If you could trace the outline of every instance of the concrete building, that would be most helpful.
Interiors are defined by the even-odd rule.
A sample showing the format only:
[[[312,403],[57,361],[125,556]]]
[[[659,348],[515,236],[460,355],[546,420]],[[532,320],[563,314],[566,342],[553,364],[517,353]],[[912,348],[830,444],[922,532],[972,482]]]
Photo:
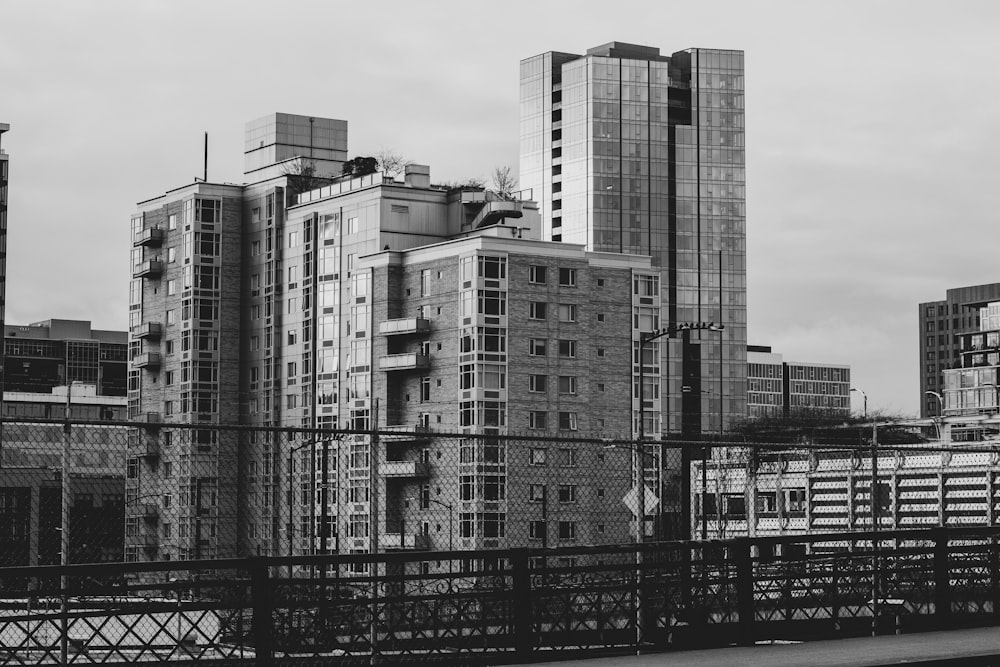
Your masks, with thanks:
[[[549,52],[521,61],[520,181],[539,204],[543,239],[579,244],[591,251],[650,256],[661,277],[662,310],[657,313],[662,325],[685,322],[713,322],[725,324],[723,332],[693,331],[659,345],[664,421],[646,432],[698,433],[725,430],[732,420],[746,415],[746,370],[744,84],[742,51],[689,49],[665,56],[653,47],[611,42],[579,54]]]
[[[76,382],[93,386],[99,396],[126,396],[128,333],[93,329],[89,321],[52,319],[23,326],[7,325],[4,330],[4,348],[6,360],[5,391],[49,394],[53,388]]]
[[[820,412],[827,414],[849,416],[851,411],[850,380],[850,366],[785,361],[782,354],[773,352],[769,346],[748,346],[748,376],[747,416],[751,418],[770,417],[788,417],[797,413]]]
[[[434,187],[427,166],[409,165],[401,182],[378,173],[336,180],[296,194],[292,176],[255,159],[246,174],[272,173],[272,179],[242,186],[198,182],[141,203],[131,225],[134,243],[128,402],[131,416],[151,424],[133,434],[127,498],[172,498],[158,508],[160,526],[146,526],[130,502],[127,559],[154,559],[407,548],[473,548],[535,543],[622,541],[632,530],[625,505],[604,500],[623,496],[633,480],[629,450],[583,452],[575,446],[515,447],[488,440],[436,440],[400,435],[373,446],[367,433],[317,442],[286,440],[267,430],[244,435],[215,425],[436,431],[485,435],[521,432],[542,436],[591,434],[630,437],[637,423],[638,332],[657,329],[664,304],[660,272],[647,256],[589,251],[581,245],[540,239],[540,221],[534,202],[475,189]],[[658,390],[663,366],[647,362],[649,433],[660,433]],[[453,530],[429,524],[431,501],[449,506]],[[662,465],[647,465],[647,483],[657,489]],[[655,344],[646,350],[651,360],[661,351]],[[541,502],[549,491],[563,502]]]
[[[872,460],[869,452],[788,450],[783,452],[761,452],[755,460],[744,452],[723,460],[709,461],[704,476],[708,487],[702,487],[701,462],[697,463],[692,485],[697,497],[695,521],[699,531],[703,518],[708,539],[872,530]],[[999,520],[995,499],[1000,492],[1000,466],[997,455],[981,451],[993,441],[961,443],[979,451],[963,451],[960,445],[943,451],[929,451],[926,446],[879,448],[875,497],[880,531],[949,526],[991,526]],[[846,544],[830,544],[829,549],[846,549]]]
[[[26,392],[4,392],[4,413],[0,429],[0,533],[7,541],[0,551],[0,562],[5,565],[43,565],[60,563],[62,494],[62,455],[66,432],[62,424],[27,422],[20,419],[59,419],[67,413],[67,387],[55,387],[48,393]],[[111,425],[73,425],[69,432],[70,540],[69,562],[121,561],[123,557],[126,456],[125,451],[127,427]],[[100,396],[95,385],[73,385],[69,414],[72,419],[99,421],[124,418],[125,396]]]
[[[918,310],[919,334],[919,364],[920,416],[924,418],[940,416],[942,406],[937,397],[927,392],[934,392],[940,395],[945,387],[944,371],[960,366],[960,354],[959,339],[962,334],[978,331],[980,323],[978,305],[993,300],[1000,300],[1000,283],[948,289],[944,300],[921,303]]]

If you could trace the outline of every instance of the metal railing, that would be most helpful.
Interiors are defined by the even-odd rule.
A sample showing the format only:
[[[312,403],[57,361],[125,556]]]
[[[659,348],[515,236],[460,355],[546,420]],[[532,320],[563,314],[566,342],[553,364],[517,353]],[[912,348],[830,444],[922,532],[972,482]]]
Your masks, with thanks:
[[[750,644],[764,640],[800,640],[996,625],[1000,599],[1000,528],[940,529],[884,532],[873,550],[870,532],[698,542],[665,542],[577,548],[369,554],[2,568],[0,574],[0,664],[58,663],[62,645],[73,663],[196,660],[209,663],[292,664],[320,659],[326,664],[369,664],[374,658],[396,663],[490,663],[591,655],[596,651],[623,652]],[[640,598],[645,615],[637,635],[635,605]],[[636,571],[636,548],[643,549],[642,568]],[[65,615],[59,610],[62,597],[68,598]]]

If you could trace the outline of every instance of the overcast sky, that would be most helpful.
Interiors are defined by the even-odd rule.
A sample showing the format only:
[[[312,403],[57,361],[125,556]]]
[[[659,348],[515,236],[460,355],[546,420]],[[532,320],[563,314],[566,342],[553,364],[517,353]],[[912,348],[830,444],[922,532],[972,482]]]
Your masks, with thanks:
[[[3,0],[0,10],[0,122],[11,123],[2,145],[10,155],[7,321],[17,325],[51,318],[90,319],[96,328],[126,329],[131,215],[137,202],[190,182],[202,171],[202,132],[210,134],[209,181],[241,182],[244,122],[275,111],[346,119],[352,156],[388,147],[430,167],[433,182],[487,176],[493,166],[518,163],[518,62],[548,50],[576,52],[613,40],[657,46],[666,54],[689,47],[743,49],[746,53],[748,310],[750,343],[770,345],[791,360],[850,364],[854,385],[868,392],[869,406],[908,414],[918,411],[917,303],[943,298],[947,288],[1000,281],[997,251],[1000,176],[1000,2],[845,1],[573,2],[340,2]]]

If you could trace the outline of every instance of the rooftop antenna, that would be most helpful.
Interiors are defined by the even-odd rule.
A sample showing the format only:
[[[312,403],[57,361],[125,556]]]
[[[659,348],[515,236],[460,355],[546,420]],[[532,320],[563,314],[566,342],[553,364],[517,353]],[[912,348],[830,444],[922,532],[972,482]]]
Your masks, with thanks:
[[[203,182],[207,182],[208,158],[208,135],[207,130],[204,134],[204,157],[203,178]]]

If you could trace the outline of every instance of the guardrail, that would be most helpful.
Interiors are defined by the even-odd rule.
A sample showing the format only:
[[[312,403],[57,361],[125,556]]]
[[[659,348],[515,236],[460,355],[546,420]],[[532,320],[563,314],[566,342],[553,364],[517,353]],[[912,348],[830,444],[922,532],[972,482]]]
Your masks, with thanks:
[[[177,661],[236,664],[368,664],[374,659],[395,663],[490,663],[571,657],[602,651],[668,650],[772,640],[800,640],[995,625],[1000,611],[1000,528],[922,530],[738,539],[712,542],[665,542],[595,547],[369,554],[0,568],[0,664]]]

